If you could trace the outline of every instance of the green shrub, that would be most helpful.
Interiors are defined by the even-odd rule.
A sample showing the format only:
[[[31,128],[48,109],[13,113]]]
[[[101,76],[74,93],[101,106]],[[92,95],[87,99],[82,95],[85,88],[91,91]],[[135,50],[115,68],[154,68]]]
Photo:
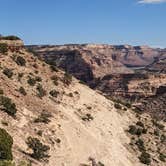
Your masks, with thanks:
[[[163,153],[160,153],[159,158],[161,161],[166,162],[166,155],[162,154]]]
[[[160,134],[160,133],[159,129],[155,129],[154,131],[154,135],[159,136]]]
[[[6,40],[20,40],[20,38],[16,36],[10,35],[12,36],[7,36],[1,37],[1,39]]]
[[[19,91],[22,95],[26,96],[27,94],[24,88],[22,86],[21,88],[20,86]]]
[[[59,93],[59,92],[55,90],[52,90],[48,93],[53,97],[57,97]]]
[[[37,82],[41,82],[42,80],[42,78],[38,76],[36,76],[35,79]]]
[[[51,120],[49,119],[53,116],[51,114],[45,111],[44,111],[39,115],[40,116],[33,121],[36,123],[43,123],[48,124]]]
[[[0,161],[0,166],[15,166],[15,164],[11,161],[4,160]]]
[[[6,130],[0,128],[0,160],[11,160],[13,159],[12,152],[13,139],[12,138],[6,131]]]
[[[0,95],[3,95],[4,93],[2,89],[0,89]]]
[[[58,68],[54,65],[50,65],[50,69],[53,71],[58,72]]]
[[[73,93],[69,93],[68,96],[70,97],[74,97]]]
[[[12,100],[9,98],[4,96],[0,96],[0,107],[1,105],[4,112],[5,112],[11,116],[13,116],[14,117],[17,111],[15,103],[12,103]]]
[[[8,49],[8,48],[7,44],[3,43],[0,43],[0,53],[5,54],[7,53]]]
[[[145,148],[144,143],[142,139],[138,139],[136,142],[136,144],[139,150],[141,151],[145,151]]]
[[[13,71],[11,69],[7,68],[6,67],[3,71],[3,75],[4,74],[9,78],[11,78],[13,75]]]
[[[144,124],[140,121],[139,120],[136,124],[136,125],[144,128]]]
[[[94,119],[92,115],[88,113],[86,115],[82,117],[82,120],[85,121],[90,121]]]
[[[18,56],[15,61],[17,64],[17,65],[24,66],[26,65],[26,61],[23,57],[19,56]]]
[[[80,85],[81,84],[86,85],[86,84],[83,80],[79,80]]]
[[[38,130],[37,133],[37,135],[42,136],[43,132],[42,130]]]
[[[137,129],[136,126],[132,125],[130,125],[129,128],[128,132],[133,135],[135,135],[137,133]]]
[[[49,158],[48,151],[49,149],[50,151],[50,147],[46,145],[43,145],[40,141],[40,140],[36,138],[28,137],[26,142],[29,148],[31,148],[33,150],[33,154],[32,152],[31,157],[35,158],[33,159],[41,160],[45,158]]]
[[[20,161],[17,166],[32,166],[31,161]]]
[[[161,124],[155,120],[152,120],[152,123],[161,130],[165,130],[164,129],[165,126],[162,124]]]
[[[38,92],[37,96],[41,98],[45,96],[47,94],[46,91],[47,90],[44,90],[41,84],[38,84],[37,88],[36,88]]]
[[[119,103],[115,103],[114,106],[116,109],[122,109],[122,107]]]
[[[8,126],[8,122],[4,120],[1,121],[2,125],[7,126]]]
[[[98,164],[98,166],[105,166],[103,163],[99,161]]]
[[[162,143],[166,143],[166,135],[162,134],[160,137],[161,144]]]
[[[130,125],[129,128],[128,132],[133,135],[136,135],[140,136],[142,134],[146,134],[147,133],[147,129],[134,126],[135,125]]]
[[[53,80],[53,82],[57,87],[58,83],[58,77],[54,75],[54,76],[51,77],[51,80]]]
[[[146,153],[148,152],[143,151],[139,157],[140,162],[142,162],[144,164],[150,165],[151,163],[151,158],[150,154]]]
[[[63,81],[66,85],[70,85],[72,81],[72,75],[70,75],[70,74],[66,72],[64,75]]]
[[[131,108],[133,106],[129,103],[127,102],[123,104],[128,108]]]
[[[31,77],[29,77],[27,81],[27,82],[30,86],[34,86],[36,83],[36,79],[35,79]]]
[[[24,73],[18,73],[18,81],[21,81],[21,79],[24,75]]]

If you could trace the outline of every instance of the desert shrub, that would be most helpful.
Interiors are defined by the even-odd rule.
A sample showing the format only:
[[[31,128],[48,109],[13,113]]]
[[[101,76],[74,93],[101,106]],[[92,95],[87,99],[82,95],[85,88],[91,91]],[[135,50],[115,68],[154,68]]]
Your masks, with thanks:
[[[34,62],[33,66],[36,70],[38,67],[39,66],[35,63]]]
[[[66,72],[64,75],[63,81],[66,85],[70,85],[72,81],[72,75],[70,75],[70,74]]]
[[[21,79],[24,75],[24,73],[18,73],[18,81],[21,81]]]
[[[98,164],[98,166],[105,166],[103,163],[99,161]]]
[[[37,70],[34,71],[36,75],[37,74],[40,72]]]
[[[159,159],[164,162],[166,162],[166,155],[165,155],[161,153],[159,155]]]
[[[45,158],[49,158],[48,151],[49,149],[50,151],[50,147],[41,143],[39,139],[37,138],[28,137],[26,142],[29,148],[31,148],[33,150],[33,154],[32,152],[31,157],[35,158],[33,159],[41,160]]]
[[[37,82],[41,82],[42,80],[42,78],[38,76],[36,76],[35,79]]]
[[[37,135],[42,136],[43,132],[42,130],[38,130],[37,133]]]
[[[16,166],[14,165],[16,164],[11,161],[3,160],[1,161],[0,162],[0,166]]]
[[[139,120],[136,124],[136,125],[144,128],[144,124],[140,121]]]
[[[139,157],[140,162],[142,162],[144,164],[150,165],[151,163],[151,158],[150,154],[144,151],[143,151]]]
[[[123,104],[128,108],[131,108],[133,106],[129,103],[127,102]]]
[[[0,95],[3,95],[4,93],[2,89],[0,89]]]
[[[28,161],[20,161],[17,166],[32,166],[31,161],[27,162]]]
[[[54,65],[50,65],[50,69],[53,71],[58,72],[58,68]]]
[[[35,79],[31,77],[29,77],[27,81],[27,82],[30,86],[34,86],[36,83],[36,79]]]
[[[86,84],[83,80],[79,80],[80,85],[81,84],[86,85]]]
[[[135,135],[137,131],[137,130],[136,126],[132,125],[130,125],[129,128],[128,132],[133,135]]]
[[[85,121],[90,121],[94,119],[91,114],[87,113],[86,115],[82,117],[82,120]]]
[[[122,109],[125,111],[127,111],[127,108],[125,107]]]
[[[22,86],[21,88],[20,86],[19,91],[22,95],[26,96],[27,94],[24,88]]]
[[[7,53],[8,49],[8,48],[7,44],[3,43],[0,43],[0,53],[5,54]]]
[[[8,122],[4,120],[1,121],[2,125],[7,126],[8,126]]]
[[[144,112],[139,108],[136,107],[132,109],[135,113],[140,114],[142,114]]]
[[[23,57],[19,56],[18,56],[15,61],[18,65],[23,66],[27,65],[26,64],[26,61]]]
[[[11,160],[13,159],[12,152],[13,139],[12,138],[6,131],[6,130],[0,128],[0,160]]]
[[[154,135],[159,136],[160,134],[160,133],[159,129],[155,129],[154,131]]]
[[[58,85],[58,77],[54,75],[54,76],[51,77],[51,79],[56,86]]]
[[[1,37],[1,39],[6,40],[20,40],[20,38],[16,36],[10,35],[12,36],[5,36]]]
[[[56,140],[56,144],[57,142],[58,144],[62,142],[61,141],[58,137]]]
[[[55,90],[52,90],[48,93],[53,97],[57,97],[59,93],[59,92]]]
[[[51,114],[45,111],[44,111],[38,116],[39,117],[35,119],[34,122],[37,123],[43,123],[48,124],[51,120],[49,119],[53,116]]]
[[[6,67],[3,71],[3,75],[4,74],[9,78],[11,78],[13,75],[13,71],[11,69],[7,68]]]
[[[11,116],[13,116],[14,117],[17,111],[15,103],[13,103],[11,99],[7,97],[3,96],[0,96],[0,106],[2,106],[2,110]]]
[[[36,88],[38,92],[37,96],[41,98],[45,96],[46,94],[46,90],[44,90],[41,84],[38,84],[37,88]]]
[[[140,136],[141,134],[146,134],[147,133],[147,129],[144,128],[144,124],[143,127],[143,128],[141,123],[140,124],[137,124],[139,127],[136,126],[135,125],[131,125],[129,126],[129,130],[128,131],[130,134],[132,134],[132,135],[137,135]],[[140,126],[141,125],[141,126]]]
[[[73,94],[74,93],[69,93],[68,96],[70,97],[74,97]]]
[[[136,144],[139,150],[141,151],[145,151],[144,141],[142,139],[138,139],[136,142]]]
[[[128,132],[133,135],[136,135],[140,136],[142,134],[146,134],[147,133],[147,129],[134,126],[135,125],[130,125],[129,128]]]
[[[165,129],[164,128],[164,126],[165,125],[161,124],[155,120],[152,120],[152,123],[161,130]]]
[[[116,109],[122,109],[122,107],[119,103],[115,103],[114,106]]]
[[[166,143],[166,137],[163,133],[160,137],[160,139],[161,143]]]

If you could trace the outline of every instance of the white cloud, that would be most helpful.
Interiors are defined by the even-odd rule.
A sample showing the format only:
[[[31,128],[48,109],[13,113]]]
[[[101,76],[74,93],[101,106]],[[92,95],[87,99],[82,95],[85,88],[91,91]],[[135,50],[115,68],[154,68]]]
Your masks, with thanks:
[[[166,0],[139,0],[138,3],[145,4],[154,4],[166,2]]]

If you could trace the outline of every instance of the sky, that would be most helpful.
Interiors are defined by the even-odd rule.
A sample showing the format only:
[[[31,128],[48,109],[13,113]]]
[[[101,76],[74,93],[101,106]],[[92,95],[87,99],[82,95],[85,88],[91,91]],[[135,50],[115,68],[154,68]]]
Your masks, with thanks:
[[[26,44],[56,44],[79,43],[98,43],[118,45],[122,44],[141,45],[148,45],[156,47],[166,47],[166,0],[0,0],[0,34],[5,35],[16,35],[23,39]]]

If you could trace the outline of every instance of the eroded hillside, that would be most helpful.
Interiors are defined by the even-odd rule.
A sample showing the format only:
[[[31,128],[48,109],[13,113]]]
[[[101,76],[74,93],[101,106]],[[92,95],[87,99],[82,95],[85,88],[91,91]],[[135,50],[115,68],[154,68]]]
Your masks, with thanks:
[[[142,165],[137,157],[134,153],[129,151],[127,147],[130,142],[130,138],[126,133],[127,127],[135,121],[135,115],[129,111],[121,113],[118,112],[119,108],[114,108],[114,103],[86,86],[81,84],[74,78],[58,69],[39,60],[30,53],[22,46],[16,49],[16,46],[0,45],[6,49],[1,49],[0,58],[0,128],[6,130],[13,140],[12,149],[12,156],[0,155],[1,163],[4,159],[13,160],[17,164],[24,161],[24,165],[29,163],[29,165],[66,166],[76,166],[80,165],[99,166],[103,165],[108,166],[112,165],[119,166],[132,166]],[[0,144],[2,148],[3,142]],[[5,152],[5,149],[1,149]]]

